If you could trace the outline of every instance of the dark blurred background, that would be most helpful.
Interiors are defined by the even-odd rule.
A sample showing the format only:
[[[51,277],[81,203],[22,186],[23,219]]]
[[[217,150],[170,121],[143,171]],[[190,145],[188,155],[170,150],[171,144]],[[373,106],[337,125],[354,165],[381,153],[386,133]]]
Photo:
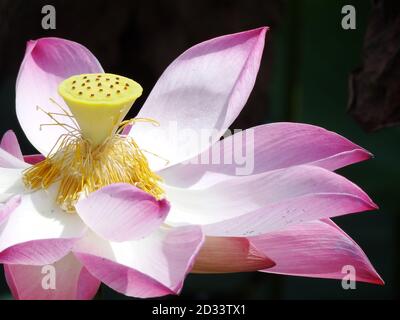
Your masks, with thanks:
[[[138,81],[144,88],[144,95],[135,106],[140,106],[162,72],[172,60],[190,46],[213,37],[266,25],[271,27],[257,83],[245,109],[233,127],[244,128],[263,123],[281,121],[294,121],[315,124],[337,132],[368,149],[376,156],[373,160],[343,169],[339,172],[363,187],[381,207],[380,211],[342,217],[334,220],[359,243],[385,281],[385,287],[359,283],[356,290],[343,290],[339,281],[278,276],[258,273],[219,275],[189,275],[180,298],[311,299],[364,299],[400,298],[400,264],[399,260],[400,230],[400,207],[398,183],[400,179],[400,128],[395,126],[400,120],[400,1],[336,0],[317,0],[179,1],[125,1],[117,0],[75,1],[48,1],[0,0],[0,134],[11,128],[18,134],[24,154],[34,152],[19,126],[15,113],[15,82],[27,40],[50,36],[62,37],[82,43],[96,55],[106,71],[128,76]],[[56,7],[56,30],[43,30],[41,9],[47,3]],[[356,30],[345,30],[341,27],[342,7],[349,4],[356,8]],[[103,285],[99,298],[120,299],[124,298]],[[1,273],[0,278],[0,299],[11,298]]]

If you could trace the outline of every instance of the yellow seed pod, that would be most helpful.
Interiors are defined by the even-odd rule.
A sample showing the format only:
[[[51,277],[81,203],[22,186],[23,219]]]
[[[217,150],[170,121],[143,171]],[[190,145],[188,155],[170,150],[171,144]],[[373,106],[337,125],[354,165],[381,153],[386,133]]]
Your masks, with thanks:
[[[128,78],[117,75],[105,73],[97,74],[84,74],[73,76],[63,81],[59,86],[58,91],[69,107],[72,113],[79,125],[83,137],[91,141],[94,146],[101,144],[106,139],[115,133],[120,123],[126,115],[134,102],[142,93],[142,87],[136,82]]]

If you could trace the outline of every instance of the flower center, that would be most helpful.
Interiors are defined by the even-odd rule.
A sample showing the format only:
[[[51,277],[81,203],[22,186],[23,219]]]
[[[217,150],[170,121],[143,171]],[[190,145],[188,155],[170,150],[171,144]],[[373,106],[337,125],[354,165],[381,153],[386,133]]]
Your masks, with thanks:
[[[147,119],[133,119],[122,122],[133,103],[142,93],[142,87],[131,79],[111,74],[86,74],[71,77],[65,80],[59,85],[59,92],[71,110],[72,115],[64,114],[76,120],[79,127],[75,130],[68,129],[66,134],[62,135],[45,160],[31,167],[24,172],[24,184],[31,189],[46,189],[58,182],[57,203],[65,210],[69,212],[75,212],[74,205],[82,194],[88,194],[110,184],[117,183],[130,183],[159,199],[164,196],[164,192],[158,185],[162,179],[150,170],[147,160],[143,152],[132,138],[120,134],[124,127],[137,121],[147,121],[154,124],[155,120]],[[59,126],[66,126],[54,119],[54,114],[46,112]]]
[[[59,92],[69,107],[81,130],[83,136],[93,144],[98,145],[105,141],[108,137],[115,133],[119,125],[137,98],[141,96],[142,92],[142,88],[139,84],[132,80],[124,77],[112,74],[85,74],[71,77],[65,80],[59,85]]]

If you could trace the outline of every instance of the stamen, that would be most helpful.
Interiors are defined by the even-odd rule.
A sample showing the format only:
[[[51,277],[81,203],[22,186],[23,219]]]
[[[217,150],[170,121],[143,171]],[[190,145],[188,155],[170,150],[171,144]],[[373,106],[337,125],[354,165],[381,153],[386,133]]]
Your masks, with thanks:
[[[127,126],[132,125],[137,122],[145,122],[150,123],[155,126],[157,127],[161,124],[157,121],[153,119],[149,118],[133,118],[131,119],[122,121],[117,131],[118,134],[122,133],[122,132]]]
[[[60,126],[70,133],[72,133],[76,131],[78,131],[80,130],[75,127],[71,126],[71,125],[59,122],[54,116],[55,115],[57,115],[57,113],[54,113],[46,111],[39,106],[36,107],[36,109],[41,111],[45,113],[54,123],[46,124],[41,124],[39,128],[41,130],[43,126],[52,126],[56,125]],[[70,116],[67,114],[66,113],[65,116]],[[64,114],[60,114],[63,115],[64,115]]]
[[[56,115],[57,115],[69,117],[73,122],[77,130],[79,130],[79,126],[72,114],[71,114],[66,110],[58,103],[52,98],[50,98],[50,101],[62,111],[62,114],[54,113],[51,114]]]
[[[74,130],[75,132],[75,128],[67,124],[61,123],[52,123],[46,124],[46,123],[44,124],[40,124],[39,129],[42,130],[42,127],[47,126],[60,126],[67,130],[69,133],[73,133]]]
[[[25,184],[32,189],[46,189],[55,183],[59,183],[59,189],[57,195],[57,203],[68,212],[75,212],[74,205],[81,195],[86,195],[110,184],[117,183],[128,183],[134,185],[158,199],[164,198],[164,192],[158,184],[163,180],[159,176],[151,171],[146,158],[142,151],[131,137],[123,137],[119,135],[113,135],[102,144],[95,147],[86,139],[66,134],[61,137],[47,158],[41,162],[27,169],[24,173],[23,179]]]
[[[140,149],[142,152],[150,154],[166,162],[165,163],[166,166],[169,165],[170,162],[171,161],[157,154],[152,152],[145,149]]]

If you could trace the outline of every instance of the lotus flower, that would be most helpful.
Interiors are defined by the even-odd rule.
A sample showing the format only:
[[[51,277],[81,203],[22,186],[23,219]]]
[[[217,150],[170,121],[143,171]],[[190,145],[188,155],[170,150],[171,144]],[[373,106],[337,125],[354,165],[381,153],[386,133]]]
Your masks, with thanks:
[[[123,294],[143,298],[178,294],[188,273],[220,273],[254,271],[313,277],[341,279],[343,265],[354,266],[357,280],[382,285],[382,281],[359,246],[329,218],[378,208],[366,194],[354,184],[333,171],[341,167],[368,159],[372,154],[337,134],[312,125],[293,123],[276,123],[263,125],[220,139],[245,105],[255,82],[262,55],[267,27],[244,32],[220,37],[196,45],[179,56],[163,73],[136,117],[132,120],[122,121],[132,103],[141,93],[141,86],[128,78],[105,73],[95,56],[79,43],[57,38],[44,38],[28,42],[16,85],[16,112],[24,133],[40,154],[23,156],[14,132],[6,132],[1,142],[0,157],[1,192],[0,223],[0,261],[4,266],[6,280],[14,297],[18,299],[92,299],[102,283]],[[239,174],[235,163],[195,163],[212,151],[224,156],[239,145],[240,151],[252,150],[254,160],[250,172]],[[49,289],[43,286],[43,265],[55,268],[55,286]],[[192,132],[209,132],[202,144]],[[165,133],[172,123],[180,137]],[[253,139],[244,139],[248,133]]]

